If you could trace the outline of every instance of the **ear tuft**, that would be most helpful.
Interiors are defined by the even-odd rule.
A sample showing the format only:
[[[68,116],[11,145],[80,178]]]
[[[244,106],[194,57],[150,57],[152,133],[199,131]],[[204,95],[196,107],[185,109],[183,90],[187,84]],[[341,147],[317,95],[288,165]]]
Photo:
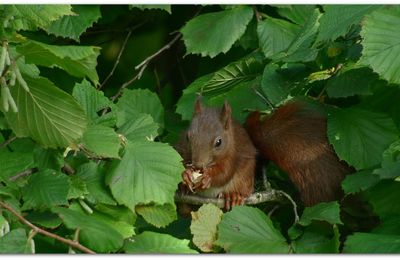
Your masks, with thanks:
[[[194,115],[201,113],[202,109],[202,106],[201,101],[202,97],[199,95],[198,95],[195,102],[194,111]]]
[[[227,101],[225,101],[221,111],[221,116],[220,114],[221,120],[221,122],[226,130],[227,129],[230,127],[231,123],[231,108]]]

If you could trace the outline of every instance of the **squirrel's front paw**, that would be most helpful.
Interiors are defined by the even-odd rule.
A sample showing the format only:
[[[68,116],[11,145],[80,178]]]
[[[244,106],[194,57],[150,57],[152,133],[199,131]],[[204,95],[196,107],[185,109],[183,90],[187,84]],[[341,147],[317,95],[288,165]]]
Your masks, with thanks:
[[[224,198],[225,202],[225,210],[227,211],[231,210],[234,206],[239,205],[243,205],[245,201],[246,198],[241,195],[240,193],[234,192],[232,193],[222,193],[217,197]]]
[[[211,183],[212,179],[210,175],[205,172],[203,172],[203,173],[200,180],[196,184],[194,188],[195,189],[199,190],[203,190],[207,189],[211,187]]]
[[[182,174],[182,182],[192,193],[194,190],[194,183],[192,181],[192,177],[191,179],[192,173],[192,169],[188,168],[186,168],[184,172]]]

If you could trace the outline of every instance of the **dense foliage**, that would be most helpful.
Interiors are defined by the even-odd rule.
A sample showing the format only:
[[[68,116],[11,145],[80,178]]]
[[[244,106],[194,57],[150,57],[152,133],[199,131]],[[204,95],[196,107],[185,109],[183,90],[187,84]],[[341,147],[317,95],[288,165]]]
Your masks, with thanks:
[[[76,252],[177,253],[217,252],[252,253],[400,253],[400,204],[396,202],[400,196],[400,107],[398,103],[400,99],[400,6],[354,5],[198,6],[1,5],[0,10],[0,81],[1,85],[0,120],[0,253],[72,253]],[[220,106],[226,99],[231,104],[235,118],[243,122],[249,111],[259,109],[267,112],[294,97],[308,96],[324,104],[329,111],[327,136],[339,157],[357,170],[341,183],[347,200],[319,204],[310,208],[304,208],[287,176],[272,164],[266,165],[268,179],[274,189],[284,190],[291,195],[298,205],[299,221],[295,221],[292,204],[276,201],[250,206],[238,206],[228,213],[211,204],[202,205],[189,219],[177,215],[174,197],[183,169],[181,158],[172,146],[191,118],[195,98],[199,92],[207,105]],[[262,181],[257,181],[257,190],[263,190]]]

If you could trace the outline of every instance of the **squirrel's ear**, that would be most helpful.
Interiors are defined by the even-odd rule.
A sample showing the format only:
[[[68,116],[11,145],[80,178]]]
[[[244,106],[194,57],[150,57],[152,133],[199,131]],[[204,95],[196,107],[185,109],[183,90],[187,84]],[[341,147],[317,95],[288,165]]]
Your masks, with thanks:
[[[201,95],[197,96],[195,103],[194,110],[194,115],[198,114],[202,111],[201,96],[199,96]]]
[[[231,121],[231,108],[227,101],[225,101],[221,111],[221,122],[226,130],[227,129],[230,127]]]

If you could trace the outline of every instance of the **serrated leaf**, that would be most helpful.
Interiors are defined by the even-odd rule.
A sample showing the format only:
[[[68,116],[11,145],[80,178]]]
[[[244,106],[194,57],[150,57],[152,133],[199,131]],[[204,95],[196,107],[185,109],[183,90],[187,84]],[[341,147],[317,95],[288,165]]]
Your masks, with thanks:
[[[62,218],[65,225],[70,229],[80,229],[80,233],[79,237],[82,244],[86,246],[95,251],[104,253],[109,252],[113,252],[117,250],[122,247],[123,243],[123,239],[122,235],[113,228],[106,223],[97,219],[93,217],[70,209],[64,208],[53,208],[52,211],[57,214]]]
[[[136,213],[137,213],[143,217],[146,221],[147,222],[158,228],[163,227],[165,227],[172,222],[177,219],[177,216],[175,204],[153,205],[149,204],[151,205],[137,205],[135,208]]]
[[[92,124],[102,125],[112,127],[116,124],[117,120],[117,112],[116,114],[117,107],[106,97],[105,97],[103,92],[94,88],[90,82],[85,79],[80,83],[75,84],[72,95],[84,109],[88,117]],[[104,109],[108,109],[109,107],[110,111],[103,115],[104,114],[98,115]]]
[[[305,226],[307,226],[311,224],[313,219],[314,220],[325,221],[331,224],[343,224],[340,219],[340,210],[339,205],[337,201],[333,201],[335,202],[324,203],[320,203],[312,207],[306,207],[300,219],[299,224]]]
[[[213,252],[213,245],[217,238],[217,225],[220,223],[223,213],[219,208],[212,204],[205,204],[200,207],[198,211],[194,212],[191,212],[192,220],[190,227],[191,233],[193,236],[192,240],[195,245],[204,252]]]
[[[151,10],[156,9],[163,10],[171,14],[171,5],[161,5],[163,4],[157,5],[152,5],[148,4],[144,5],[139,5],[133,4],[135,5],[130,5],[130,9],[135,7],[140,9],[143,10]]]
[[[274,227],[272,222],[268,216],[260,210],[256,208],[245,206],[236,206],[229,212],[224,214],[221,222],[218,226],[218,239],[216,243],[224,248],[228,253],[289,253],[289,248],[283,235]]]
[[[400,75],[398,72],[400,69],[400,62],[397,58],[400,52],[400,36],[397,32],[396,28],[400,26],[400,6],[390,6],[376,10],[366,17],[360,34],[363,38],[362,43],[363,48],[362,53],[361,63],[369,65],[376,72],[385,79],[391,83],[400,83]]]
[[[261,81],[261,87],[263,92],[272,104],[276,105],[283,101],[287,99],[290,94],[290,90],[295,86],[289,82],[288,82],[287,78],[279,72],[280,68],[279,66],[273,63],[269,63],[264,69]]]
[[[371,85],[378,80],[378,74],[373,73],[371,69],[364,67],[359,68],[351,69],[342,72],[344,73],[339,72],[337,76],[333,77],[328,80],[326,89],[328,96],[334,98],[347,97],[357,95],[368,95],[372,94]]]
[[[18,113],[9,112],[5,113],[8,123],[18,137],[29,136],[46,148],[66,147],[76,142],[77,139],[81,137],[86,128],[87,122],[84,112],[80,105],[67,93],[56,87],[52,82],[45,78],[34,78],[24,75],[25,80],[29,86],[30,92],[26,92],[20,85],[11,88],[12,95],[19,109]]]
[[[26,233],[24,229],[20,228],[13,230],[6,234],[2,237],[0,237],[0,253],[3,254],[22,254],[27,253],[30,251],[28,246]]]
[[[357,232],[352,235],[348,236],[345,242],[343,252],[346,253],[357,253],[361,254],[372,253],[385,254],[396,253],[400,253],[400,236],[398,235],[374,234]]]
[[[94,162],[90,162],[81,165],[77,170],[76,176],[77,176],[83,180],[89,193],[86,195],[86,199],[92,203],[96,204],[101,203],[115,205],[116,203],[111,195],[109,188],[105,184],[104,178],[105,174],[104,170],[98,165]]]
[[[255,53],[247,56],[235,62],[234,62],[215,72],[210,80],[200,88],[200,93],[206,96],[214,96],[228,91],[242,82],[253,80],[255,78],[260,75],[264,64],[262,58],[259,53]]]
[[[154,121],[151,115],[147,114],[139,113],[135,116],[132,112],[129,119],[118,129],[118,133],[123,134],[128,140],[133,141],[139,141],[152,140],[158,135],[158,131],[159,127]]]
[[[113,161],[108,171],[107,182],[111,189],[114,198],[120,203],[125,205],[133,210],[136,205],[140,203],[142,204],[157,203],[157,204],[174,203],[174,195],[178,184],[181,180],[181,175],[183,168],[179,154],[170,146],[166,144],[153,142],[128,142],[126,146],[125,153],[120,161]]]
[[[36,65],[40,65],[50,67],[50,68],[55,67],[61,68],[71,75],[80,78],[88,77],[97,86],[99,80],[96,69],[97,62],[97,58],[100,53],[100,48],[91,46],[78,46],[68,45],[64,46],[52,45],[30,40],[25,43],[17,47],[17,51],[24,56],[27,63],[32,63]]]
[[[276,54],[270,58],[277,61],[290,62],[306,62],[313,61],[316,57],[318,53],[318,49],[316,49],[312,46],[315,40],[316,35],[318,31],[319,25],[319,19],[321,15],[318,9],[313,9],[313,11],[308,17],[306,21],[300,27],[294,39],[290,44],[288,48],[284,51]]]
[[[178,239],[170,235],[166,234],[162,234],[153,232],[146,231],[135,236],[133,242],[132,240],[127,242],[124,247],[126,253],[132,254],[133,253],[143,253],[173,254],[182,254],[184,253],[191,254],[198,253],[189,247],[189,240],[183,239]]]
[[[374,228],[371,232],[371,233],[378,234],[392,235],[396,235],[400,234],[400,217],[398,216],[393,216],[391,217],[383,219],[385,220],[380,221],[379,225]]]
[[[349,175],[347,175],[341,184],[343,189],[346,194],[353,193],[357,193],[357,192],[365,190],[373,186],[379,182],[380,180],[379,176],[375,174],[374,173],[373,175],[371,170],[365,170]]]
[[[66,205],[69,188],[69,182],[68,177],[64,174],[56,172],[52,170],[45,170],[34,174],[28,179],[28,184],[23,187],[24,208],[46,208],[57,205]]]
[[[93,125],[88,127],[88,129],[84,133],[82,137],[82,142],[85,147],[92,152],[101,157],[112,158],[119,158],[119,151],[121,144],[118,134],[112,128],[100,125]]]
[[[340,159],[345,161],[357,169],[364,169],[379,164],[382,160],[382,153],[392,142],[398,138],[399,132],[391,119],[385,115],[352,107],[333,111],[328,114],[328,127],[327,131],[329,141],[333,146]]]
[[[71,15],[75,14],[71,10],[71,5],[8,5],[6,11],[7,13],[16,17],[13,19],[19,18],[25,20],[25,25],[17,29],[29,29],[31,26],[43,28],[49,24],[53,21],[64,15]],[[26,22],[28,22],[32,25],[28,26],[27,27]]]
[[[253,11],[251,7],[242,5],[244,6],[238,6],[234,8],[218,12],[203,14],[191,19],[181,30],[184,42],[187,49],[187,53],[197,54],[201,54],[201,56],[209,56],[212,58],[221,53],[226,53],[232,46],[244,33],[248,24],[253,16]]]
[[[365,15],[375,10],[379,6],[369,5],[324,5],[323,8],[325,12],[320,21],[320,28],[319,33],[317,37],[317,41],[321,41],[332,40],[332,41],[341,36],[345,36],[349,31],[351,26],[355,24],[359,24]]]
[[[297,25],[289,22],[285,20],[268,17],[266,19],[258,23],[257,29],[259,44],[265,56],[268,58],[282,51],[286,50],[295,38],[298,33],[300,29]]]
[[[152,116],[154,121],[163,127],[164,123],[164,109],[157,95],[149,90],[147,89],[136,89],[132,90],[128,89],[125,89],[122,95],[118,100],[117,105],[119,109],[117,126],[120,127],[126,122],[137,118],[138,113],[149,114]]]
[[[135,230],[134,232],[135,226],[134,225],[125,221],[121,220],[114,216],[109,215],[95,210],[91,215],[94,219],[101,221],[107,224],[120,234],[124,239],[131,237],[135,234]],[[121,209],[118,213],[121,214],[123,213]],[[128,221],[131,222],[133,221]]]
[[[47,169],[60,170],[64,164],[64,159],[61,151],[53,149],[44,149],[41,147],[36,147],[33,153],[34,160],[39,170],[43,169]]]
[[[287,18],[293,22],[299,25],[300,25],[304,24],[311,14],[316,7],[315,5],[299,5],[295,4],[297,5],[286,5],[280,6],[277,10],[278,13],[282,16]]]
[[[101,17],[100,6],[96,5],[73,5],[72,8],[74,15],[66,15],[55,21],[54,21],[48,26],[45,29],[47,32],[55,35],[73,39],[79,42],[79,36],[89,28]]]
[[[397,140],[389,146],[389,148],[384,152],[382,157],[383,159],[382,163],[382,167],[373,171],[374,174],[379,175],[380,180],[381,179],[386,179],[395,178],[399,176],[400,176],[400,140]]]

